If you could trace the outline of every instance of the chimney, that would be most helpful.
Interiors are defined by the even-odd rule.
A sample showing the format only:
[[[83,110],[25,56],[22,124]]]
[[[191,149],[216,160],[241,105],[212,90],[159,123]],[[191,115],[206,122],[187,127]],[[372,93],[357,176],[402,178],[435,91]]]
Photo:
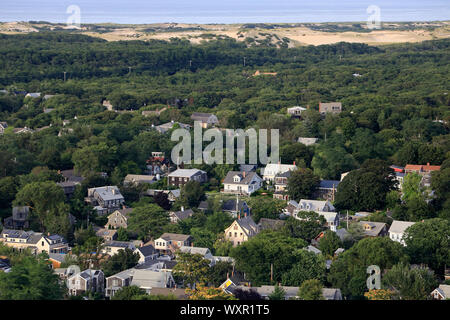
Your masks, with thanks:
[[[427,166],[430,166],[430,164],[431,163],[427,162]]]
[[[140,245],[140,247],[143,247],[144,246],[144,242],[141,242]]]
[[[246,175],[246,172],[244,170],[243,172],[243,176],[245,179]]]
[[[124,211],[126,208],[126,207],[123,203],[122,208]]]
[[[50,232],[48,232],[47,235],[50,236]]]
[[[294,167],[296,164],[295,160],[293,163]]]

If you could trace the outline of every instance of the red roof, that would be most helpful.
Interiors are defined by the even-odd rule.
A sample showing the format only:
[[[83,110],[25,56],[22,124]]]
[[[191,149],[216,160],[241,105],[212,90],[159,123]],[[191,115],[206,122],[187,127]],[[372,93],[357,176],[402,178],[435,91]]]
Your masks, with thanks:
[[[407,164],[405,168],[405,170],[416,171],[426,171],[424,172],[431,171],[436,171],[440,170],[440,166],[432,165],[431,166],[428,162],[427,165],[417,165]]]

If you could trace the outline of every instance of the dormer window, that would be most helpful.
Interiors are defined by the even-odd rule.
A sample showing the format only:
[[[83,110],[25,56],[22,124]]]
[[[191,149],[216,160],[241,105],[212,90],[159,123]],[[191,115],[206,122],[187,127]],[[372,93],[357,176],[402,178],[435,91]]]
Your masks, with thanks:
[[[235,175],[233,179],[234,182],[240,182],[241,180],[241,178],[237,175]]]

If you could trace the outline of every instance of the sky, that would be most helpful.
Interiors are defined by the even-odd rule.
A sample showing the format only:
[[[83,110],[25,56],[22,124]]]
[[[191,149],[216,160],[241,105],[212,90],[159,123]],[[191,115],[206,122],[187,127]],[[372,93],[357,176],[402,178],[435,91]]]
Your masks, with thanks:
[[[103,22],[126,23],[154,23],[167,22],[190,23],[260,23],[329,22],[366,21],[370,15],[366,10],[371,4],[380,7],[381,21],[419,21],[450,20],[450,0],[444,0],[388,0],[349,0],[345,1],[329,0],[316,0],[312,1],[302,0],[197,0],[184,1],[180,0],[34,0],[1,0],[0,13],[0,21],[31,21],[66,22],[71,13],[67,13],[67,8],[73,4],[80,8],[81,23],[98,23]]]

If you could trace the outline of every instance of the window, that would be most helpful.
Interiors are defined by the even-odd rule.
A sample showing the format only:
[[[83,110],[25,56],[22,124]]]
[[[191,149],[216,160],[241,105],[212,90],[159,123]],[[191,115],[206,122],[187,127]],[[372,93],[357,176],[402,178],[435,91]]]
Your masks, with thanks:
[[[237,237],[237,232],[235,232],[234,235],[234,237]]]
[[[229,237],[233,236],[232,235],[231,231],[230,233],[229,231]]]

